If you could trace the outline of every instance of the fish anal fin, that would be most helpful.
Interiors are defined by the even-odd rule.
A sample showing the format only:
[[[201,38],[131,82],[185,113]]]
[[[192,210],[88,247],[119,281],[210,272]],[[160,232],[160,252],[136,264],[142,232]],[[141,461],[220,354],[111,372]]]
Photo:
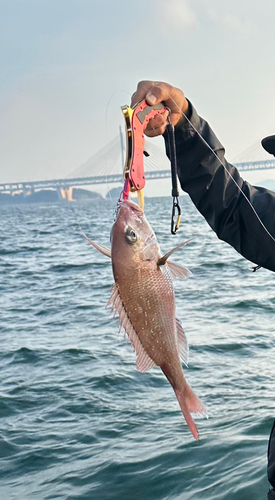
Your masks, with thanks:
[[[109,306],[118,313],[122,327],[123,327],[127,336],[130,340],[137,355],[136,364],[138,371],[145,372],[156,365],[154,362],[149,356],[144,349],[130,320],[119,293],[119,288],[117,284],[114,284],[112,294],[107,304]]]
[[[186,336],[179,320],[176,317],[176,324],[177,334],[179,353],[180,357],[186,366],[188,366],[188,362],[189,352],[188,342]]]

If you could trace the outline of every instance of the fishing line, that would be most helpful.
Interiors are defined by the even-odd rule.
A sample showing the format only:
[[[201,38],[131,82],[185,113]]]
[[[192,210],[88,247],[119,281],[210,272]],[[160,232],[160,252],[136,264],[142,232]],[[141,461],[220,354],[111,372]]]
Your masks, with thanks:
[[[127,94],[127,96],[131,96],[132,95],[128,92],[124,90],[117,90],[111,94],[109,98],[105,108],[104,121],[104,143],[105,149],[108,144],[107,141],[107,128],[108,116],[110,104],[114,96],[120,93],[125,94]],[[111,209],[112,211],[116,210],[117,200],[114,200],[112,194],[110,193],[111,189],[111,185],[109,183],[108,177],[115,163],[115,161],[113,161],[109,169],[108,166],[108,160],[106,157],[105,162],[105,176],[103,172],[103,174],[105,177],[105,186],[107,186],[108,192],[108,198],[111,202],[112,207]],[[76,226],[77,224],[81,233],[84,234],[79,222],[79,215],[78,213],[75,219]],[[119,153],[118,156],[119,158]]]
[[[178,105],[170,95],[169,96],[169,97],[181,113],[182,115],[188,123],[198,135],[203,142],[208,148],[216,158],[223,167],[238,189],[245,199],[249,205],[263,228],[272,240],[275,242],[275,239],[266,227],[252,204],[248,198],[230,172],[226,166],[213,149],[204,138],[192,123],[191,121],[186,114],[182,111]]]
[[[129,92],[121,90],[116,90],[118,91],[113,92],[109,98],[105,109],[105,122],[104,126],[105,130],[104,137],[105,135],[105,147],[107,144],[107,122],[109,107],[112,100],[114,96],[118,94],[123,93],[127,94],[128,96],[132,96]],[[108,180],[108,176],[109,174],[107,164],[107,160],[106,158],[105,173],[105,184],[107,185],[108,193],[108,197],[110,200],[112,205],[117,202],[115,202],[110,191],[111,191],[111,187]]]
[[[106,148],[107,134],[107,117],[109,105],[114,95],[119,91],[115,91],[110,97],[107,103],[105,110],[105,125],[104,123],[105,131],[105,135],[104,133],[105,139],[105,146]],[[106,164],[105,184],[107,185],[108,191],[108,196],[111,202],[112,205],[113,203],[113,199],[111,194],[110,193],[110,186],[108,181],[108,177],[107,166]]]

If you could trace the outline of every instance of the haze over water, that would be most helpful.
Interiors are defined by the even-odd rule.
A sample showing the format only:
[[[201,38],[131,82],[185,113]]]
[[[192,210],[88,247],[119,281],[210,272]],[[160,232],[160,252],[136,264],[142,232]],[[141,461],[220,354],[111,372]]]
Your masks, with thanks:
[[[195,237],[188,245],[174,255],[172,260],[187,266],[193,272],[194,278],[175,282],[177,313],[188,338],[190,349],[189,368],[184,370],[187,380],[208,409],[209,420],[196,418],[201,440],[196,443],[187,427],[172,389],[159,368],[155,368],[143,375],[136,370],[133,350],[118,331],[118,323],[105,308],[113,281],[110,260],[91,247],[83,237],[79,226],[99,244],[108,245],[116,202],[99,201],[95,204],[0,206],[1,245],[0,322],[1,339],[0,350],[0,497],[9,500],[85,499],[102,500],[264,500],[267,496],[266,462],[267,444],[275,413],[274,390],[275,369],[274,364],[274,274],[262,269],[252,274],[252,266],[227,245],[218,240],[187,197],[183,196],[181,201],[183,220],[177,237],[170,235],[171,198],[146,199],[145,212],[155,231],[164,254],[183,240]]]

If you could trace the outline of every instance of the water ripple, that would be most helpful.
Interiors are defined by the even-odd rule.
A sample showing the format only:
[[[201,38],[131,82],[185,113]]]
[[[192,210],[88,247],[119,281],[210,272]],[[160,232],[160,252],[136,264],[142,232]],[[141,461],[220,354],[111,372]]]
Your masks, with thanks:
[[[252,274],[252,266],[225,244],[218,240],[187,198],[182,198],[184,220],[181,230],[174,239],[169,234],[171,199],[146,200],[147,219],[152,220],[164,254],[183,240],[196,236],[192,242],[173,256],[173,260],[187,266],[193,273],[194,279],[175,282],[177,310],[190,344],[190,361],[185,373],[187,380],[208,408],[209,420],[196,418],[201,441],[195,442],[189,432],[172,389],[160,370],[156,368],[145,374],[137,372],[133,350],[118,332],[117,322],[105,308],[113,281],[110,260],[95,251],[80,234],[79,226],[100,244],[107,246],[115,207],[110,203],[71,205],[0,207],[2,235],[0,242],[1,292],[0,324],[1,332],[0,360],[1,374],[0,397],[0,498],[38,500],[54,499],[137,500],[262,500],[267,496],[266,463],[267,442],[275,408],[273,389],[275,376],[274,359],[274,275],[264,270]]]

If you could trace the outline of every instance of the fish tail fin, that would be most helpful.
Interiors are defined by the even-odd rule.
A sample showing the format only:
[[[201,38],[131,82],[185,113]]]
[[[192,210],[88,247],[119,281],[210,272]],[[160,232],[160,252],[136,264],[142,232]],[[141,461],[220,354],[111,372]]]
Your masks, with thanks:
[[[192,417],[190,412],[198,414],[202,416],[207,415],[206,409],[200,400],[195,394],[189,385],[186,383],[183,391],[175,391],[178,401],[187,424],[192,434],[196,440],[199,440],[199,434],[195,423]]]

